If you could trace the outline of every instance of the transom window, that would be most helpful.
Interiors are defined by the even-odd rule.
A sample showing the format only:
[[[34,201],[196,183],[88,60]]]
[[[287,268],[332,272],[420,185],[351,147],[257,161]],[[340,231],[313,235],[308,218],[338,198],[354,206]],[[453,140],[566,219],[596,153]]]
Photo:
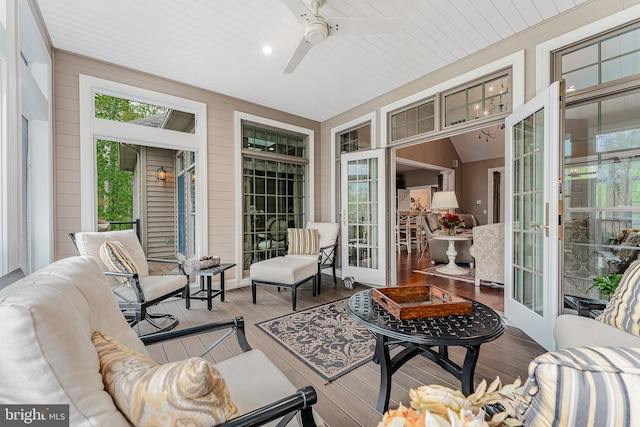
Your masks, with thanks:
[[[390,114],[390,121],[391,141],[394,141],[430,132],[435,129],[435,101],[431,100],[410,107],[402,111]]]
[[[488,117],[507,113],[511,111],[510,75],[509,71],[502,74],[491,76],[482,80],[471,83],[463,88],[444,94],[444,128],[471,121],[483,119]]]
[[[339,153],[348,153],[356,151],[370,149],[371,147],[371,124],[367,124],[354,129],[350,130],[340,134],[339,137]]]
[[[306,158],[306,140],[304,137],[291,134],[272,129],[268,129],[255,126],[248,124],[243,124],[243,149],[255,151],[263,151],[276,154],[280,154],[302,158]]]
[[[562,78],[565,80],[568,94],[601,84],[614,81],[640,73],[640,26],[636,24],[635,28],[627,28],[614,34],[610,34],[580,45],[574,48],[562,51],[556,58],[556,63]]]

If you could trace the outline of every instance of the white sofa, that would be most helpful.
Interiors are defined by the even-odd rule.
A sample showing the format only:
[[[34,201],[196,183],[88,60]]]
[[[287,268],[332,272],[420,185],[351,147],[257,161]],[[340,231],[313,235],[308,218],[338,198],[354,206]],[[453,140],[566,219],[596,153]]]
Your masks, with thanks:
[[[554,338],[558,348],[590,346],[623,347],[640,347],[640,336],[627,331],[635,328],[640,335],[640,326],[636,320],[640,315],[640,304],[637,299],[640,289],[640,260],[636,260],[630,264],[619,283],[618,288],[607,304],[605,310],[608,322],[601,318],[593,319],[589,317],[570,314],[563,314],[558,317],[554,326]],[[612,326],[611,322],[618,323],[620,327]],[[614,322],[612,318],[619,319]]]
[[[105,389],[100,371],[101,364],[91,336],[97,331],[109,336],[131,349],[148,356],[145,346],[125,320],[98,264],[93,258],[80,256],[60,260],[0,290],[0,401],[4,404],[69,404],[70,426],[129,426],[130,422],[116,406],[112,397]],[[283,398],[290,404],[297,400],[298,409],[305,405],[304,416],[292,419],[288,426],[298,425],[311,417],[308,403],[312,404],[316,401],[315,391],[310,387],[298,390],[272,362],[259,350],[249,350],[244,336],[242,318],[236,318],[234,323],[240,347],[248,350],[215,365],[224,378],[232,400],[242,415]],[[151,335],[149,341],[183,333],[186,329]],[[280,409],[279,417],[291,411],[291,407]],[[315,414],[317,425],[323,421]],[[256,421],[248,421],[244,425],[254,425]]]

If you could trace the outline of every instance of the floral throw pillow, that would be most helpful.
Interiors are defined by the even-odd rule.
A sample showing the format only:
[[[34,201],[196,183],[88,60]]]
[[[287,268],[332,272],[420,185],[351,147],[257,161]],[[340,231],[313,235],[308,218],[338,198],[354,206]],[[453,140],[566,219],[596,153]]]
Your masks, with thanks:
[[[238,412],[230,397],[225,381],[215,367],[201,357],[195,357],[185,360],[161,365],[142,354],[130,349],[113,339],[99,332],[95,332],[92,339],[100,361],[100,369],[105,387],[112,397],[117,407],[133,425],[161,425],[206,426],[217,425],[235,416]]]

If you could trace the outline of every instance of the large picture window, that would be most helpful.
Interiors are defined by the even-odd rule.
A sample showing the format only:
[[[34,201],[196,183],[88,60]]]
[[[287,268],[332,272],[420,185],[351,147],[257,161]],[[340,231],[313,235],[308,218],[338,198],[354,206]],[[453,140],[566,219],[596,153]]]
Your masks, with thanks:
[[[566,84],[565,141],[562,154],[564,176],[563,181],[563,294],[584,295],[599,299],[601,295],[591,286],[595,277],[624,273],[628,266],[639,257],[640,196],[640,92],[637,88],[640,84],[640,26],[636,24],[585,41],[554,53],[554,80],[564,79]]]

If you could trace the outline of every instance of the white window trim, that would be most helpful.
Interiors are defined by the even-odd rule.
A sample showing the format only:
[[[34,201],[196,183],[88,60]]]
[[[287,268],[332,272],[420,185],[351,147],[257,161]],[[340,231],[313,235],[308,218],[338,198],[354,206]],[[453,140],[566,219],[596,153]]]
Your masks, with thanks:
[[[617,27],[631,22],[640,18],[640,5],[635,5],[599,20],[549,40],[536,46],[536,93],[538,94],[545,90],[551,83],[551,72],[552,52]]]
[[[512,94],[512,111],[524,103],[525,97],[525,53],[523,49],[512,54],[474,69],[470,71],[406,97],[381,107],[380,110],[380,147],[386,147],[389,145],[388,136],[388,122],[387,117],[390,112],[403,109],[420,101],[436,96],[440,93],[479,79],[486,75],[493,74],[503,69],[511,67],[512,72],[511,76]],[[437,136],[438,133],[431,132],[429,138]]]
[[[0,71],[3,85],[0,89],[0,117],[2,132],[0,136],[1,155],[0,198],[0,240],[2,244],[0,252],[0,272],[5,273],[20,266],[28,273],[49,264],[54,258],[53,146],[52,119],[52,63],[47,42],[43,38],[29,3],[25,1],[11,1],[2,6],[2,25],[0,25]],[[23,241],[23,213],[27,207],[22,205],[23,182],[22,177],[22,115],[29,119],[29,183],[38,185],[29,185],[27,193],[31,207],[28,228],[28,241]],[[21,49],[30,64],[26,67],[21,58]],[[25,245],[29,251],[26,259],[22,259]]]
[[[243,193],[243,181],[242,176],[243,172],[242,159],[242,122],[246,121],[265,126],[272,127],[304,135],[307,139],[307,148],[306,148],[308,164],[307,165],[307,221],[314,221],[315,203],[315,190],[314,131],[310,129],[239,111],[234,111],[235,133],[235,171],[236,213],[236,242],[243,242],[243,217],[242,213]],[[237,286],[241,286],[250,285],[250,278],[243,278],[243,262],[238,262],[236,268]],[[236,260],[243,260],[243,244],[236,244]]]
[[[196,183],[196,200],[202,201],[196,205],[196,255],[205,255],[208,251],[208,233],[207,144],[207,105],[203,103],[115,82],[81,74],[79,80],[80,132],[81,211],[81,231],[96,231],[97,224],[96,139],[104,139],[174,150],[188,150],[196,152],[196,168],[198,172]],[[196,122],[195,134],[154,128],[139,125],[96,118],[94,110],[94,97],[96,93],[125,98],[149,104],[162,106],[194,114]]]
[[[331,129],[331,162],[330,166],[331,186],[331,200],[330,204],[331,214],[330,218],[332,222],[336,222],[336,205],[337,201],[336,186],[336,181],[340,178],[336,176],[336,161],[338,161],[337,150],[337,136],[349,129],[370,123],[371,129],[371,138],[369,150],[377,148],[376,143],[376,113],[374,111],[332,128]]]

